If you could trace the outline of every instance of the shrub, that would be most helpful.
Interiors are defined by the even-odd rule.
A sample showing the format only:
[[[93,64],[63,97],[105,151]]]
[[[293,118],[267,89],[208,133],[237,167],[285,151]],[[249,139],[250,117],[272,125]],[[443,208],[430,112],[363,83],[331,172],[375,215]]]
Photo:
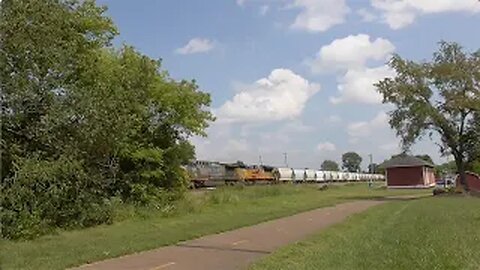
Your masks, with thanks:
[[[95,178],[85,172],[80,161],[62,157],[57,160],[51,161],[45,161],[34,158],[19,160],[18,169],[14,176],[4,180],[0,186],[1,190],[0,201],[1,236],[8,239],[25,238],[32,238],[48,232],[57,227],[82,227],[111,222],[112,208],[110,202],[101,191],[100,181],[95,181]]]

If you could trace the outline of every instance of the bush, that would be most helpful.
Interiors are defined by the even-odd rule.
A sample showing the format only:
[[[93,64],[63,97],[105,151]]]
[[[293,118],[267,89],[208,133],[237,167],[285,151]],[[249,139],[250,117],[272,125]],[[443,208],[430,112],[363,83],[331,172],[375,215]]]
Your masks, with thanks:
[[[17,173],[12,177],[4,180],[1,184],[0,204],[1,236],[8,239],[27,238],[33,238],[46,233],[57,227],[82,227],[111,222],[112,209],[109,199],[104,197],[99,182],[85,172],[82,166],[81,162],[63,157],[53,161],[42,161],[35,158],[24,159],[19,162]]]

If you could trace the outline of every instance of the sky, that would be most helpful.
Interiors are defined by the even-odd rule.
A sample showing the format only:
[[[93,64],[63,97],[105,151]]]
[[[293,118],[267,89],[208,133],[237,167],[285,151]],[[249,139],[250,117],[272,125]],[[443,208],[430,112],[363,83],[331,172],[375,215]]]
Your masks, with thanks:
[[[340,162],[342,153],[354,150],[363,157],[363,168],[367,166],[370,153],[374,162],[379,163],[400,151],[399,140],[388,124],[388,112],[394,108],[384,103],[372,84],[395,73],[386,64],[393,53],[414,61],[429,61],[441,40],[459,42],[468,52],[480,49],[480,2],[476,0],[207,0],[96,0],[99,4],[108,6],[107,14],[112,17],[120,32],[114,43],[118,46],[128,44],[150,57],[162,59],[162,65],[174,79],[195,79],[201,90],[211,94],[212,101],[211,110],[218,119],[207,129],[208,137],[192,137],[198,159],[230,162],[240,160],[253,164],[284,165],[286,152],[288,166],[316,168],[327,158]],[[437,164],[448,160],[440,155],[436,144],[438,137],[425,137],[411,149],[411,154],[430,154]]]

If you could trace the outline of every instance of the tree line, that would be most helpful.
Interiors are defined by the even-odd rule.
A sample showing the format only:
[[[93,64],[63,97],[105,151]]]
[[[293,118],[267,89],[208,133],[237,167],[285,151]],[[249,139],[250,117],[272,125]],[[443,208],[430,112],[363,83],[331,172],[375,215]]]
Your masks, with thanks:
[[[67,0],[2,0],[0,4],[0,94],[1,107],[0,235],[5,238],[32,238],[56,228],[82,227],[111,222],[113,200],[138,204],[164,204],[181,197],[188,183],[181,165],[194,158],[194,148],[188,140],[191,135],[204,135],[204,131],[213,117],[208,110],[211,96],[199,90],[195,81],[173,80],[163,68],[160,61],[141,54],[131,46],[124,45],[119,48],[112,47],[112,41],[119,33],[111,18],[105,15],[106,8],[97,6],[94,1]]]
[[[354,152],[347,152],[342,155],[342,169],[348,172],[361,172],[361,168],[362,158],[358,153]],[[324,160],[321,165],[320,167],[322,170],[329,171],[339,171],[340,167],[338,163],[332,160]]]

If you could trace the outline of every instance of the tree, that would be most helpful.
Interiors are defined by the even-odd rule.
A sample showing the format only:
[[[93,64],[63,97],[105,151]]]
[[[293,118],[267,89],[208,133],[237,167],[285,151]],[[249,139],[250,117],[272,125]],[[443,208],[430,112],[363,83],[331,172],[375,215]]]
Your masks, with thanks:
[[[416,157],[423,160],[428,162],[432,164],[432,165],[436,164],[432,161],[434,160],[427,154],[423,154],[425,155],[418,155],[414,156]]]
[[[105,14],[105,8],[96,6],[93,0],[2,0],[0,4],[0,84],[1,122],[0,215],[2,219],[0,235],[12,238],[36,236],[53,227],[86,226],[108,222],[112,213],[110,198],[117,197],[126,202],[162,204],[179,197],[186,190],[186,175],[181,166],[194,158],[194,148],[188,139],[193,135],[205,135],[204,130],[214,118],[209,111],[210,95],[200,91],[195,81],[175,80],[162,68],[161,61],[149,58],[129,46],[114,48],[110,43],[117,33],[115,25]]]
[[[362,159],[360,155],[359,155],[355,152],[347,152],[342,155],[342,167],[349,172],[358,172],[361,170],[360,165],[362,161]]]
[[[339,171],[339,166],[335,161],[329,160],[325,160],[321,165],[321,169],[327,171]]]
[[[371,173],[378,173],[378,164],[374,163],[370,164],[368,166],[368,172]]]
[[[438,52],[433,54],[433,59],[429,62],[420,63],[403,59],[398,55],[394,55],[388,65],[397,72],[395,78],[387,78],[377,83],[376,87],[383,97],[383,103],[394,105],[396,108],[390,112],[390,124],[402,141],[403,148],[407,149],[418,140],[427,134],[432,137],[434,133],[439,134],[440,140],[437,144],[443,155],[451,154],[454,158],[460,175],[460,180],[467,193],[469,189],[465,177],[465,171],[468,164],[477,158],[479,145],[478,135],[479,133],[478,122],[480,111],[480,52],[472,53],[465,52],[459,44],[441,41]]]
[[[457,169],[455,161],[450,161],[436,166],[436,171],[440,174],[453,174],[457,173]]]

